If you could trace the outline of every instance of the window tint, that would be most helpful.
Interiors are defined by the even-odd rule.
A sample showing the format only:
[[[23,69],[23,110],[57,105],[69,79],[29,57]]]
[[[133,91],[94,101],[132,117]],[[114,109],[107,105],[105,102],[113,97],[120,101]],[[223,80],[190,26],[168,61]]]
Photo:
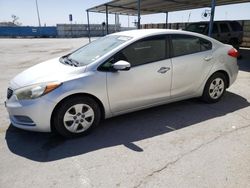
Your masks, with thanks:
[[[233,31],[242,31],[242,26],[237,22],[230,22],[230,25]]]
[[[189,54],[195,53],[200,51],[200,42],[199,38],[190,36],[188,35],[174,35],[172,36],[173,54],[175,56],[179,56]]]
[[[209,41],[204,39],[200,39],[200,43],[201,51],[211,50],[212,48],[212,43]]]
[[[172,38],[173,53],[173,55],[174,57],[178,56],[191,54],[212,49],[212,44],[211,42],[201,38],[188,35],[172,35],[171,40]]]
[[[220,29],[222,33],[225,33],[230,32],[228,25],[225,23],[221,23],[220,25]]]
[[[157,61],[162,60],[166,58],[166,38],[167,37],[163,36],[161,37],[157,37],[145,39],[134,43],[124,49],[115,56],[115,61],[123,60],[127,61],[132,65],[130,66],[135,66],[143,64]]]

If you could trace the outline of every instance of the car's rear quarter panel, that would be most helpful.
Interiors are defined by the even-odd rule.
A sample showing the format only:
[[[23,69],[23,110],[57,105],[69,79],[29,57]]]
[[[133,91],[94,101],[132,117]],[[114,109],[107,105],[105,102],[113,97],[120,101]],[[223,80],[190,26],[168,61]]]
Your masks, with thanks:
[[[238,72],[237,58],[229,56],[228,53],[229,50],[233,48],[231,45],[222,44],[219,48],[216,49],[214,53],[214,57],[216,58],[216,62],[213,67],[211,71],[211,75],[210,76],[215,72],[220,71],[224,71],[228,74],[229,78],[229,86],[235,81],[237,76]]]

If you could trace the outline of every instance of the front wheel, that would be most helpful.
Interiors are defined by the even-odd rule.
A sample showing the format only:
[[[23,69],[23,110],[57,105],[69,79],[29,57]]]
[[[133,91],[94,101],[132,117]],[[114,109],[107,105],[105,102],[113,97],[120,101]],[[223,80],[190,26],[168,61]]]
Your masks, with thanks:
[[[225,74],[219,73],[215,73],[209,78],[205,86],[202,97],[203,100],[208,103],[213,103],[217,102],[221,99],[225,92],[226,88],[226,79],[224,75]]]
[[[59,105],[52,118],[53,123],[54,127],[59,134],[65,137],[70,138],[83,135],[88,133],[92,128],[99,124],[101,114],[99,106],[96,102],[96,101],[91,98],[86,96],[87,97],[72,97],[64,101]]]

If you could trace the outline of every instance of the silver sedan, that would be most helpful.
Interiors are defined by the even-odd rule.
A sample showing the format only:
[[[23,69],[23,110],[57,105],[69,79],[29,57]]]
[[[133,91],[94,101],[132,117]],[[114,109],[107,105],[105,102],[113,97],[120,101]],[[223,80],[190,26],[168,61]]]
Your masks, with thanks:
[[[189,98],[200,97],[207,103],[217,102],[221,99],[225,91],[236,79],[238,72],[237,60],[238,52],[232,46],[224,44],[206,36],[184,31],[157,29],[127,31],[108,35],[86,45],[70,54],[47,61],[34,66],[24,71],[11,80],[7,95],[6,105],[12,125],[26,130],[48,132],[55,131],[66,137],[72,137],[82,135],[87,133],[99,124],[100,120],[126,113]]]

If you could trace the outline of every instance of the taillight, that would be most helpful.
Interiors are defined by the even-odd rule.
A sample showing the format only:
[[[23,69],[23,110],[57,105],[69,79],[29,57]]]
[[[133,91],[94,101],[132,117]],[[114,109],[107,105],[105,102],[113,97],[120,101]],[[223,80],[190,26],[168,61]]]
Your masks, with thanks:
[[[236,58],[239,56],[239,52],[234,48],[233,48],[229,50],[228,53],[229,56]]]

